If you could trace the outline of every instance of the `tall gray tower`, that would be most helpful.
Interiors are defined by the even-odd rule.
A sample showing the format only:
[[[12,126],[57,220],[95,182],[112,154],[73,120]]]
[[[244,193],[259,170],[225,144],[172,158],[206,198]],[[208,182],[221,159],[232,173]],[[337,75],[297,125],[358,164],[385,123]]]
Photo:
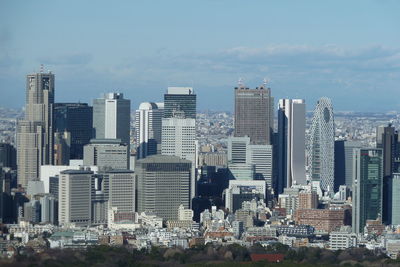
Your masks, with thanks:
[[[273,129],[273,103],[274,103],[270,88],[266,87],[266,82],[263,85],[254,89],[250,89],[242,85],[235,87],[235,126],[234,137],[240,137],[249,136],[251,144],[260,144],[262,145],[271,144],[271,141]]]
[[[25,119],[17,122],[17,148],[18,182],[25,188],[30,180],[38,180],[39,176],[39,171],[40,165],[53,164],[53,143],[54,138],[53,133],[53,115],[54,93],[54,74],[41,72],[27,75],[26,88],[26,108]]]

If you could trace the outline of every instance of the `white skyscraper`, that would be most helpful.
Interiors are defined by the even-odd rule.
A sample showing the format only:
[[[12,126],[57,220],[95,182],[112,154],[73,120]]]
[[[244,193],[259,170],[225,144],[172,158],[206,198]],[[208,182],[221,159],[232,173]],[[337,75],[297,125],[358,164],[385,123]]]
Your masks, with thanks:
[[[278,179],[276,187],[275,187],[278,193],[282,193],[284,188],[289,187],[295,182],[298,184],[306,184],[305,165],[305,101],[302,99],[279,99],[278,116],[278,158],[277,162],[278,166]]]
[[[95,133],[95,139],[121,139],[123,143],[130,145],[130,100],[124,99],[122,93],[109,93],[105,94],[103,98],[95,99],[93,102],[93,126]]]
[[[310,137],[309,158],[309,162],[310,176],[312,180],[320,181],[322,190],[333,192],[334,188],[334,141],[335,133],[333,111],[331,100],[325,97],[323,97],[318,100],[314,113],[312,121]]]
[[[176,111],[178,112],[174,112],[174,117],[170,118],[162,118],[162,155],[166,155],[177,156],[182,159],[186,159],[192,161],[192,173],[190,187],[190,195],[192,199],[195,195],[196,183],[196,178],[195,174],[197,158],[196,143],[196,132],[195,119],[191,118],[185,118],[185,116],[182,112]]]
[[[137,156],[138,159],[144,158],[149,155],[159,154],[161,151],[161,142],[162,120],[164,112],[164,103],[157,103],[145,102],[141,103],[138,110],[136,110],[135,117],[136,140]]]

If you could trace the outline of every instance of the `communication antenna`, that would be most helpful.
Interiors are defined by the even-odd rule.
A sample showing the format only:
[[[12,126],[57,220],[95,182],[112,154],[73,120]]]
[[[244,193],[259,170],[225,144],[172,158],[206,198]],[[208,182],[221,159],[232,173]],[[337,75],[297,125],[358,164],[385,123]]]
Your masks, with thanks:
[[[263,80],[263,85],[266,86],[268,84],[269,80],[265,77]]]
[[[238,83],[239,87],[242,86],[244,86],[243,78],[239,77]]]
[[[40,73],[43,73],[44,71],[44,66],[42,63],[40,66]]]

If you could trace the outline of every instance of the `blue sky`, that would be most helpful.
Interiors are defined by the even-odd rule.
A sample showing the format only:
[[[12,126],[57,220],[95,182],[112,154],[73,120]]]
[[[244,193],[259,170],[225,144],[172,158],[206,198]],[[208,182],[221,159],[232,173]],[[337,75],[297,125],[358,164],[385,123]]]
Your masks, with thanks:
[[[132,108],[136,109],[141,101],[161,101],[167,86],[193,86],[198,93],[198,109],[233,110],[233,90],[240,76],[248,87],[258,87],[266,76],[276,100],[280,98],[306,98],[307,110],[312,110],[317,99],[322,96],[332,97],[335,110],[376,111],[400,110],[400,1],[393,0],[327,1],[313,0],[293,1],[239,1],[235,0],[169,1],[37,1],[3,0],[0,4],[0,106],[13,107],[23,107],[25,99],[25,75],[39,70],[41,63],[56,74],[56,102],[88,102],[108,91],[122,92],[132,100]]]

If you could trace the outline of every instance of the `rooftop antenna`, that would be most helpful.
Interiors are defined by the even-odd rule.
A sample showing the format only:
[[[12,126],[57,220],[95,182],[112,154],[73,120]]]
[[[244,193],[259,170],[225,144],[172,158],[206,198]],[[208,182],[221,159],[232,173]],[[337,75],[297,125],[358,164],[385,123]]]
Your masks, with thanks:
[[[266,86],[268,84],[269,80],[265,77],[263,80],[263,85]]]
[[[44,66],[42,63],[40,66],[40,73],[43,73],[44,71]]]
[[[239,77],[238,83],[239,87],[244,86],[243,78]]]

